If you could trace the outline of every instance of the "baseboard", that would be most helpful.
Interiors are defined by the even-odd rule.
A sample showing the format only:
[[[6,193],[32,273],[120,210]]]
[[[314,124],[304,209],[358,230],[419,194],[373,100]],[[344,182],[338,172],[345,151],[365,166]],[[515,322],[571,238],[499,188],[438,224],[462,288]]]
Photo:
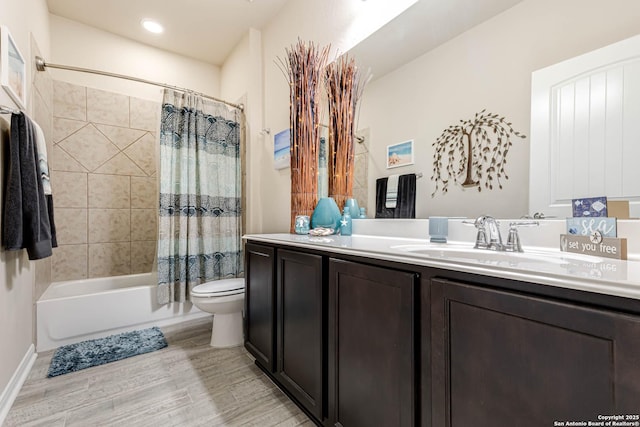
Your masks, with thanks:
[[[37,353],[35,353],[35,347],[32,343],[26,353],[0,397],[0,425],[2,425],[10,409],[19,393],[22,386],[26,380],[37,357]]]

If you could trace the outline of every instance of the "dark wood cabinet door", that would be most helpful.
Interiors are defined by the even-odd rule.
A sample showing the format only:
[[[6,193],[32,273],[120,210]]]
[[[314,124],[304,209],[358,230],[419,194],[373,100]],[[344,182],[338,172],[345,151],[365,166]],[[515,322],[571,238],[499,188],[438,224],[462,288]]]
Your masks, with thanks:
[[[432,281],[431,294],[433,425],[459,427],[472,425],[477,427],[503,425],[531,427],[553,426],[555,421],[598,421],[598,415],[638,414],[640,407],[640,321],[638,317],[524,295],[436,279]]]
[[[384,427],[413,426],[415,421],[414,315],[413,296],[417,275],[413,273],[331,259],[329,269],[328,340],[328,397],[329,420],[331,425],[349,427]]]
[[[323,338],[325,334],[323,316],[323,289],[322,256],[286,250],[278,250],[277,259],[277,359],[276,378],[297,401],[319,420],[323,420],[324,390],[323,392],[324,363]]]
[[[246,261],[245,272],[246,287],[245,294],[245,347],[256,359],[259,364],[268,371],[273,372],[275,368],[274,352],[275,348],[275,281],[275,251],[273,247],[248,243],[245,247],[245,257]]]

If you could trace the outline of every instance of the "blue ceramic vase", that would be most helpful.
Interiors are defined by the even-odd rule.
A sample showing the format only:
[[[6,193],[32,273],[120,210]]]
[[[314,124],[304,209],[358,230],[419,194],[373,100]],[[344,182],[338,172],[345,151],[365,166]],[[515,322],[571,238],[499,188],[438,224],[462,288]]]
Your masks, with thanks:
[[[354,198],[350,198],[346,200],[344,207],[349,207],[350,209],[350,214],[353,219],[355,219],[359,218],[359,214],[360,210],[357,200]]]
[[[332,228],[336,232],[340,225],[341,213],[334,199],[329,197],[323,197],[318,201],[311,218],[311,228],[323,227],[324,228]]]

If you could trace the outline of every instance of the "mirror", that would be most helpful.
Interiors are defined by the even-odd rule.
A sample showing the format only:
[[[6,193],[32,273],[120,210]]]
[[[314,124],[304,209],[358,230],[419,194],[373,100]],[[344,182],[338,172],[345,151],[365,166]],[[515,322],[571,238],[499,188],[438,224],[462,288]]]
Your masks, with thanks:
[[[540,190],[536,164],[530,165],[531,101],[531,76],[534,71],[637,34],[634,21],[640,18],[640,5],[627,1],[615,8],[605,8],[595,2],[576,7],[570,2],[552,3],[524,0],[473,2],[469,1],[433,2],[421,0],[349,52],[363,68],[370,68],[373,77],[367,86],[359,108],[358,129],[368,135],[363,151],[368,152],[366,192],[366,206],[371,218],[375,209],[375,179],[395,174],[422,173],[423,177],[417,181],[416,217],[443,216],[475,217],[483,214],[512,218],[534,213],[529,207],[530,188]],[[502,191],[452,186],[447,194],[432,194],[436,186],[432,180],[434,149],[432,145],[441,133],[450,126],[471,118],[483,109],[505,117],[526,139],[514,139],[509,154]],[[410,140],[415,140],[414,164],[387,170],[385,154],[388,146]]]

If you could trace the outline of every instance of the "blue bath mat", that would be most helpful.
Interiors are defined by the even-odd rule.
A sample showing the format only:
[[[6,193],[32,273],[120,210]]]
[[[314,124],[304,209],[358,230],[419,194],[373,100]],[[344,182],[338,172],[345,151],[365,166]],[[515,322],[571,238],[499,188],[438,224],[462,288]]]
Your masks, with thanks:
[[[53,377],[120,360],[137,355],[147,353],[167,347],[167,343],[163,334],[157,326],[147,329],[121,333],[103,338],[85,341],[60,347],[56,351],[51,361],[47,377]]]

